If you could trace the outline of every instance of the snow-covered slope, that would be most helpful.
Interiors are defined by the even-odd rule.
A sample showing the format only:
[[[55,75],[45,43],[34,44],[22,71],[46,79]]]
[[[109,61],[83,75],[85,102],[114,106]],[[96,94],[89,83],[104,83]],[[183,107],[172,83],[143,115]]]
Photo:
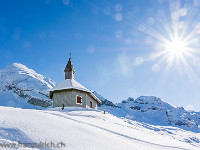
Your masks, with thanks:
[[[51,105],[51,102],[48,97],[48,92],[46,91],[56,85],[55,84],[50,78],[47,78],[35,72],[34,70],[30,69],[23,65],[18,63],[15,63],[10,66],[2,70],[0,70],[0,105],[3,106],[9,106],[25,108],[34,108],[34,105],[38,106],[47,107]]]
[[[123,117],[127,118],[141,122],[143,122],[154,125],[165,125],[178,126],[184,129],[191,130],[195,132],[200,132],[200,112],[192,112],[187,111],[182,107],[176,107],[169,104],[165,102],[161,99],[154,96],[142,96],[138,98],[134,100],[134,99],[129,97],[127,100],[123,100],[122,102],[117,104],[113,107],[109,105],[103,105],[98,109],[104,110],[114,115],[119,117]]]
[[[65,145],[64,149],[71,150],[111,150],[161,150],[199,150],[200,146],[199,142],[197,142],[200,137],[199,133],[195,133],[174,127],[169,127],[148,125],[125,119],[118,118],[108,113],[104,114],[98,110],[79,108],[65,108],[62,112],[61,108],[42,110],[25,109],[6,107],[0,106],[0,145],[8,143],[22,143],[48,143],[52,142],[56,144],[62,141]]]

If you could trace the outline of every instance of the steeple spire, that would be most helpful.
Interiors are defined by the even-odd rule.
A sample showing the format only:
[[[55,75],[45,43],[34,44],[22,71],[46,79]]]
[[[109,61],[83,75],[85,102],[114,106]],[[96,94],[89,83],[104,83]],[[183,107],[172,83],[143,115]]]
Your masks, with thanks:
[[[64,73],[65,71],[65,80],[68,79],[74,79],[75,70],[74,69],[71,59],[71,54],[70,52],[70,57],[68,61],[68,63],[65,68]]]

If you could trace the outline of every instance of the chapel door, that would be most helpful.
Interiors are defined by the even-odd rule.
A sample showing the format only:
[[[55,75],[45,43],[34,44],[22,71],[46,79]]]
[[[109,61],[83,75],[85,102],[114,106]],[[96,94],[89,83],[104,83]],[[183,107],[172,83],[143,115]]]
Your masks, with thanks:
[[[92,108],[92,102],[90,100],[90,108]]]

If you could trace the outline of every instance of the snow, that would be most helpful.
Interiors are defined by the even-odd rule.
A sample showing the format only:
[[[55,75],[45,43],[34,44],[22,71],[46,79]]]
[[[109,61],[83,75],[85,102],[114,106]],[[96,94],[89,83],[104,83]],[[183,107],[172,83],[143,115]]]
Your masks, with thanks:
[[[153,96],[140,96],[140,97],[134,100],[133,98],[128,98],[128,100],[124,100],[120,103],[116,104],[116,106],[114,107],[110,107],[110,105],[106,106],[106,105],[99,107],[99,109],[104,110],[118,117],[132,118],[134,121],[134,119],[139,122],[142,122],[154,125],[169,126],[177,126],[183,129],[184,129],[196,132],[200,132],[200,112],[197,112],[187,111],[182,107],[176,107],[169,104],[165,102],[161,99],[157,97]]]
[[[75,80],[66,80],[56,86],[52,80],[41,75],[30,69],[24,65],[17,63],[15,63],[4,69],[0,70],[0,143],[16,143],[20,141],[21,143],[58,142],[64,142],[66,145],[65,149],[73,150],[84,149],[129,149],[127,150],[144,149],[153,150],[157,149],[161,150],[180,149],[185,149],[196,150],[200,149],[200,112],[187,111],[183,108],[173,106],[154,96],[142,96],[136,99],[130,98],[121,102],[122,103],[115,104],[105,98],[94,91],[90,91]],[[50,108],[46,109],[39,106],[46,104],[52,105],[48,95],[49,91],[58,90],[62,90],[63,89],[75,89],[88,92],[95,97],[103,101],[99,110],[86,109],[82,108],[65,108],[62,112],[61,108]],[[38,105],[36,109],[45,109],[43,110],[33,110],[36,101]],[[12,106],[10,107],[2,107],[4,106]],[[11,108],[13,107],[21,107],[19,108]],[[22,108],[30,108],[28,109],[20,109]],[[106,114],[102,113],[106,110]]]
[[[65,80],[59,84],[54,87],[55,88],[50,89],[50,91],[53,91],[67,89],[75,89],[84,91],[88,92],[92,92],[86,88],[79,83],[73,79],[67,79]]]
[[[13,63],[12,65],[7,67],[7,68],[0,70],[0,105],[3,106],[8,106],[26,108],[34,108],[34,105],[30,104],[29,101],[32,101],[32,103],[37,100],[38,103],[50,104],[51,103],[48,97],[49,91],[48,93],[48,89],[54,87],[55,83],[49,78],[47,78],[37,73],[33,70],[19,63]]]
[[[72,150],[78,150],[82,149],[89,150],[101,150],[103,149],[108,150],[112,149],[119,150],[123,149],[130,150],[144,149],[153,150],[157,149],[162,150],[183,149],[196,150],[200,149],[200,145],[197,139],[200,139],[200,134],[180,129],[175,127],[157,126],[139,123],[139,122],[123,118],[121,119],[106,112],[106,114],[99,110],[80,108],[65,108],[62,112],[61,108],[54,108],[43,110],[36,110],[5,107],[0,106],[0,143],[18,142],[25,143],[53,142],[56,143],[62,141],[66,145],[65,149]],[[191,142],[183,141],[187,139],[195,139]]]
[[[7,68],[10,69],[12,69],[10,70],[15,69],[17,71],[18,71],[19,74],[23,74],[34,78],[38,80],[47,85],[47,87],[52,88],[55,86],[55,83],[51,80],[49,78],[47,79],[42,75],[37,73],[33,70],[28,68],[24,65],[19,63],[13,63],[11,67]]]

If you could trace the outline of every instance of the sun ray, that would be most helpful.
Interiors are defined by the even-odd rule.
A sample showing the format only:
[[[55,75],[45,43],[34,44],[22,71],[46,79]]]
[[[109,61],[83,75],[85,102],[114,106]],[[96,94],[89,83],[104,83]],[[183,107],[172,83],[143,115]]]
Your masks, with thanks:
[[[196,14],[192,13],[187,10],[187,7],[182,5],[180,0],[169,0],[169,10],[170,16],[168,16],[164,10],[159,10],[156,22],[157,22],[157,25],[151,26],[147,24],[143,21],[137,18],[133,18],[139,23],[138,29],[153,38],[154,40],[153,44],[155,45],[155,51],[150,54],[150,60],[157,60],[160,64],[162,63],[166,65],[164,70],[165,76],[169,73],[171,69],[175,70],[182,70],[186,71],[187,76],[191,79],[196,76],[194,71],[192,69],[192,62],[195,57],[200,64],[200,60],[197,59],[200,54],[200,49],[197,47],[200,47],[200,35],[199,37],[200,31],[200,24],[194,20],[196,15]],[[135,29],[134,25],[127,21],[126,23]],[[180,14],[181,11],[185,13],[184,14]],[[178,69],[174,69],[175,66]]]
[[[161,24],[164,31],[163,31],[161,32],[157,29],[147,25],[143,24],[141,25],[145,26],[145,28],[144,32],[150,36],[157,40],[158,46],[159,48],[155,52],[150,55],[150,58],[155,60],[159,58],[159,63],[164,62],[166,62],[165,74],[169,74],[168,73],[172,67],[178,67],[181,69],[185,69],[190,79],[195,78],[196,78],[195,72],[193,71],[191,66],[189,60],[191,60],[196,56],[194,55],[200,54],[200,50],[197,46],[198,41],[199,43],[199,37],[197,37],[197,33],[196,28],[191,28],[190,25],[193,24],[186,21],[181,22],[178,17],[174,20],[172,13],[177,11],[178,12],[180,8],[180,1],[179,1],[175,3],[177,4],[175,5],[179,5],[173,9],[171,9],[171,14],[172,18],[171,23],[166,21],[167,20],[164,14],[162,14]],[[181,28],[179,27],[180,23],[183,23],[183,26]],[[163,32],[167,33],[163,35]]]

